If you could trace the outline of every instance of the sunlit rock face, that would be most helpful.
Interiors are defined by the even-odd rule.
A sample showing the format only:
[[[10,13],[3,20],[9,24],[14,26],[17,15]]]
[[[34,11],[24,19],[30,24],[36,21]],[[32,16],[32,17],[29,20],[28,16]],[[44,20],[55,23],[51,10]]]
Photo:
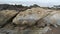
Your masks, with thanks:
[[[21,24],[21,25],[25,24],[30,25],[34,25],[36,22],[37,21],[45,16],[47,16],[50,12],[44,9],[36,7],[36,8],[27,9],[26,11],[21,12],[13,19],[13,23],[17,24]]]
[[[60,11],[53,11],[51,14],[44,18],[42,19],[46,22],[45,23],[54,25],[56,28],[58,24],[59,26],[60,24]]]
[[[7,24],[7,23],[14,15],[18,13],[19,12],[17,12],[13,10],[2,10],[4,11],[0,11],[0,26],[5,25],[3,24]]]

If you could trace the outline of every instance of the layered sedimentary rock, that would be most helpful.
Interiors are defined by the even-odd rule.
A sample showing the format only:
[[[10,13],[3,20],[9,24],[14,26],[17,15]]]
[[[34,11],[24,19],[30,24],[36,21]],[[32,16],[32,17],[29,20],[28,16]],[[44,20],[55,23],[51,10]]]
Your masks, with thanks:
[[[51,11],[46,10],[41,8],[35,7],[37,8],[32,8],[25,11],[21,12],[13,19],[13,23],[17,24],[17,25],[21,24],[19,25],[30,25],[30,26],[35,24],[36,22],[37,21],[42,18],[48,15]]]
[[[12,10],[2,10],[4,11],[0,11],[0,26],[4,26],[2,25],[9,23],[9,20],[19,12]]]

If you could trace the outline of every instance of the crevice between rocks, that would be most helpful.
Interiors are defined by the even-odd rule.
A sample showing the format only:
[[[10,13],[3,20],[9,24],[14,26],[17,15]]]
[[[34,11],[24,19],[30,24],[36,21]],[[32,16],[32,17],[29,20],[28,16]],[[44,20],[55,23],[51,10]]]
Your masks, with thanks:
[[[44,20],[42,19],[50,15],[50,13],[53,13],[51,12],[47,14],[47,15],[36,21],[35,25],[38,25],[38,22],[41,22],[41,20]],[[47,25],[45,22],[45,26],[40,26],[43,27],[47,26]]]
[[[19,14],[19,10],[18,13],[14,15],[14,16],[7,20],[5,24],[1,25],[0,28],[2,28],[6,25],[13,22],[11,21]]]

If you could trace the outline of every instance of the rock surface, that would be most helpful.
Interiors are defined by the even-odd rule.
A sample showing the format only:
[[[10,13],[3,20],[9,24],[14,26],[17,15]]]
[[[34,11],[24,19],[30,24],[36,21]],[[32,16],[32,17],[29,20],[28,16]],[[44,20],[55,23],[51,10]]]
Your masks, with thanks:
[[[60,11],[53,11],[53,10],[48,10],[48,9],[47,10],[46,9],[38,8],[39,7],[31,8],[31,9],[27,9],[27,10],[20,12],[19,13],[17,11],[14,11],[14,10],[3,10],[3,11],[0,11],[0,26],[2,26],[3,25],[6,24],[3,28],[0,28],[0,34],[43,34],[46,33],[48,30],[51,30],[50,27],[52,27],[52,26],[50,26],[50,24],[54,25],[55,27],[57,27],[57,25],[60,25]],[[13,18],[11,22],[9,22],[11,20],[11,18]],[[15,16],[17,14],[17,16]],[[6,24],[7,22],[8,24]],[[25,25],[27,25],[25,26]],[[17,14],[18,13],[18,14]],[[15,16],[15,17],[14,16]],[[14,18],[13,18],[14,17]],[[54,27],[53,27],[54,28]],[[49,33],[48,33],[49,34]]]
[[[18,13],[19,12],[17,12],[13,10],[2,10],[4,11],[0,11],[0,26],[2,26],[7,23],[8,23],[9,20]]]
[[[5,28],[0,29],[0,33],[3,34],[42,34],[48,31],[49,29],[49,27],[44,27],[46,28],[40,28],[30,29],[20,30],[18,27],[16,30],[4,29]]]
[[[37,21],[42,18],[46,16],[51,12],[49,11],[41,8],[35,7],[37,8],[32,8],[25,11],[21,12],[13,19],[13,23],[17,24],[17,25],[21,24],[19,25],[30,25],[30,26],[35,24],[36,22]]]
[[[50,24],[56,27],[58,26],[56,25],[60,25],[60,11],[52,11],[54,12],[50,13],[51,14],[41,20],[45,22],[44,23],[48,24],[46,25],[50,25]]]

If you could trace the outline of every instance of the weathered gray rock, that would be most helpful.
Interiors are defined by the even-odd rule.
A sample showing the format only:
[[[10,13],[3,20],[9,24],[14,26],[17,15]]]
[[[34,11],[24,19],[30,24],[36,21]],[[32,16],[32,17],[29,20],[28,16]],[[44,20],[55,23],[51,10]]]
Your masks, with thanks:
[[[7,29],[2,28],[1,30],[0,28],[0,33],[3,34],[16,34],[18,31]]]
[[[37,21],[42,18],[46,16],[51,12],[49,11],[41,8],[35,7],[37,8],[32,8],[25,11],[21,12],[13,19],[13,23],[17,24],[17,25],[21,24],[20,25],[28,24],[26,25],[34,25],[36,22]]]
[[[46,28],[38,28],[28,29],[22,30],[18,33],[23,34],[41,34],[45,33],[49,30],[51,29],[48,27],[44,27]]]
[[[12,10],[2,10],[4,11],[0,11],[0,26],[4,25],[4,24],[8,23],[9,20],[19,12]]]
[[[0,29],[0,33],[3,34],[42,34],[47,32],[50,28],[48,27],[44,27],[46,28],[36,28],[30,29],[20,30],[18,27],[16,30],[4,29],[5,28]]]
[[[53,11],[51,14],[44,18],[42,19],[44,20],[46,24],[50,25],[51,24],[55,26],[56,28],[58,24],[59,26],[60,24],[60,11]]]

